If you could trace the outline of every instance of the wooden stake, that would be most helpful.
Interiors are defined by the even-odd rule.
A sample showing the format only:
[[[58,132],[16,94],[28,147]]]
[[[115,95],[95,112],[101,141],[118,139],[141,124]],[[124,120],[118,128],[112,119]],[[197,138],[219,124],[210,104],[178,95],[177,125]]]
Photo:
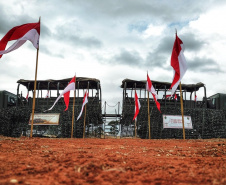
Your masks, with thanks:
[[[39,49],[39,45],[37,49],[36,60],[36,65],[35,76],[34,89],[33,94],[33,98],[32,113],[32,117],[31,128],[30,137],[32,137],[33,131],[33,125],[34,117],[35,103],[36,89],[37,74],[38,64],[38,59]],[[39,20],[40,22],[40,19]]]
[[[86,106],[85,104],[85,108],[84,119],[84,125],[83,136],[83,140],[85,137],[85,129],[86,123],[85,125],[86,117]]]
[[[71,134],[71,138],[73,138],[73,132],[74,118],[74,114],[75,104],[76,90],[76,75],[75,77],[75,87],[74,94],[73,103],[73,107],[72,120],[72,127]]]
[[[183,138],[185,141],[185,133],[184,122],[184,118],[183,105],[183,101],[182,92],[181,81],[180,83],[180,96],[181,110],[182,118],[183,132]]]
[[[149,100],[149,91],[147,91],[148,101],[148,119],[149,133],[149,139],[151,139],[151,133],[150,120],[150,113]]]

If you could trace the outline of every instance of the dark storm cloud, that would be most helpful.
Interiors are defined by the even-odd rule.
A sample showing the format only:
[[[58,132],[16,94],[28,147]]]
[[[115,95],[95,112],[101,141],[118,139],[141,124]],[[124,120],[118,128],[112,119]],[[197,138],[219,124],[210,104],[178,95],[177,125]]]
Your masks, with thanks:
[[[137,66],[138,64],[141,65],[143,64],[143,60],[140,55],[137,51],[128,51],[124,49],[120,52],[120,53],[115,55],[110,61],[115,64],[120,64],[132,66]]]
[[[194,72],[211,73],[221,73],[225,71],[222,71],[222,70],[217,62],[210,58],[203,58],[205,57],[199,58],[197,57],[192,60],[187,60],[188,68],[188,70],[194,71]]]

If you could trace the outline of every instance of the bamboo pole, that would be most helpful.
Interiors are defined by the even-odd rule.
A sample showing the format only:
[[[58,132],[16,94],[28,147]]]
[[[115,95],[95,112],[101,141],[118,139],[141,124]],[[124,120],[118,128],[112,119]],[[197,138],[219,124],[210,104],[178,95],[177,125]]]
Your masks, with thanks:
[[[135,118],[135,137],[135,139],[137,134],[136,133],[137,132],[136,125],[137,118]]]
[[[83,136],[83,140],[85,137],[85,129],[86,123],[85,125],[86,117],[86,106],[85,104],[85,108],[84,119],[84,123]]]
[[[33,131],[34,114],[35,107],[35,103],[36,89],[37,74],[38,65],[38,61],[39,49],[39,42],[38,45],[36,57],[36,63],[35,76],[34,89],[33,94],[33,98],[32,113],[32,117],[31,128],[30,137],[32,137]],[[41,16],[39,19],[39,23],[41,20]]]
[[[76,90],[76,75],[75,77],[75,87],[74,94],[73,103],[73,107],[72,120],[72,127],[71,134],[71,138],[73,138],[73,132],[74,118],[74,114],[75,104]]]
[[[185,134],[184,121],[184,117],[183,104],[183,99],[182,95],[183,97],[182,92],[181,81],[180,83],[180,95],[181,109],[182,118],[183,132],[183,138],[185,141]]]
[[[149,132],[149,139],[151,139],[151,133],[150,120],[150,112],[149,99],[149,91],[147,91],[148,101],[148,118]]]

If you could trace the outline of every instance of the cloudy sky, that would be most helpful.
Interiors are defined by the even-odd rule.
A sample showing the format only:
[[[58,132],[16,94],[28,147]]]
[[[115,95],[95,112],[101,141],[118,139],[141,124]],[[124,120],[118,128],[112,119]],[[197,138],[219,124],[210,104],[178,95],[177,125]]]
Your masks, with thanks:
[[[201,82],[207,85],[207,97],[217,93],[226,93],[226,20],[226,0],[201,0],[197,1],[187,0],[139,0],[52,0],[41,1],[35,0],[8,0],[0,2],[0,40],[12,27],[27,23],[37,22],[41,16],[41,29],[38,74],[38,80],[70,78],[75,74],[80,77],[96,78],[100,80],[102,89],[102,99],[110,105],[114,105],[122,100],[122,90],[119,86],[125,78],[136,80],[145,80],[147,71],[152,80],[172,82],[173,70],[170,64],[170,59],[175,36],[175,28],[185,47],[184,54],[188,64],[188,70],[181,83],[189,84]],[[36,50],[30,42],[26,42],[22,47],[10,53],[4,55],[0,60],[0,90],[5,90],[16,93],[18,79],[34,80],[35,74]],[[198,95],[198,100],[203,98],[203,90]],[[14,43],[10,42],[7,47]]]

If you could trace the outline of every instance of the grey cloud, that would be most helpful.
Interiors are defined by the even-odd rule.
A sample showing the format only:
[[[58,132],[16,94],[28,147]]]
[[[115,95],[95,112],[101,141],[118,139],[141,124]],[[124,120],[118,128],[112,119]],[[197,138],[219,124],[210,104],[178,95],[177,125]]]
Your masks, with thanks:
[[[163,68],[166,62],[167,58],[167,56],[162,53],[152,53],[150,52],[147,57],[146,59],[146,63],[145,61],[147,67],[149,68],[153,68],[151,69],[158,67],[159,67]]]
[[[182,36],[178,35],[183,42],[185,49],[185,50],[197,52],[202,49],[203,46],[204,48],[205,43],[206,45],[205,41],[200,40],[200,37],[198,40],[195,34],[191,33],[187,33],[182,35],[180,35]]]
[[[58,30],[57,33],[53,36],[62,42],[66,42],[76,47],[96,48],[101,48],[102,46],[102,42],[95,37],[93,36],[81,36],[80,33],[74,32],[68,32],[67,28],[63,28],[61,27],[60,29],[56,29]]]
[[[222,70],[217,62],[210,58],[199,58],[197,57],[192,60],[187,61],[188,65],[188,70],[191,70],[192,71],[206,73],[204,72],[217,73],[221,73],[225,71],[222,71]]]
[[[115,55],[111,60],[113,63],[118,64],[122,64],[135,66],[135,65],[137,66],[139,62],[139,65],[143,65],[143,60],[140,55],[137,51],[128,51],[124,49],[120,52],[120,53]]]

